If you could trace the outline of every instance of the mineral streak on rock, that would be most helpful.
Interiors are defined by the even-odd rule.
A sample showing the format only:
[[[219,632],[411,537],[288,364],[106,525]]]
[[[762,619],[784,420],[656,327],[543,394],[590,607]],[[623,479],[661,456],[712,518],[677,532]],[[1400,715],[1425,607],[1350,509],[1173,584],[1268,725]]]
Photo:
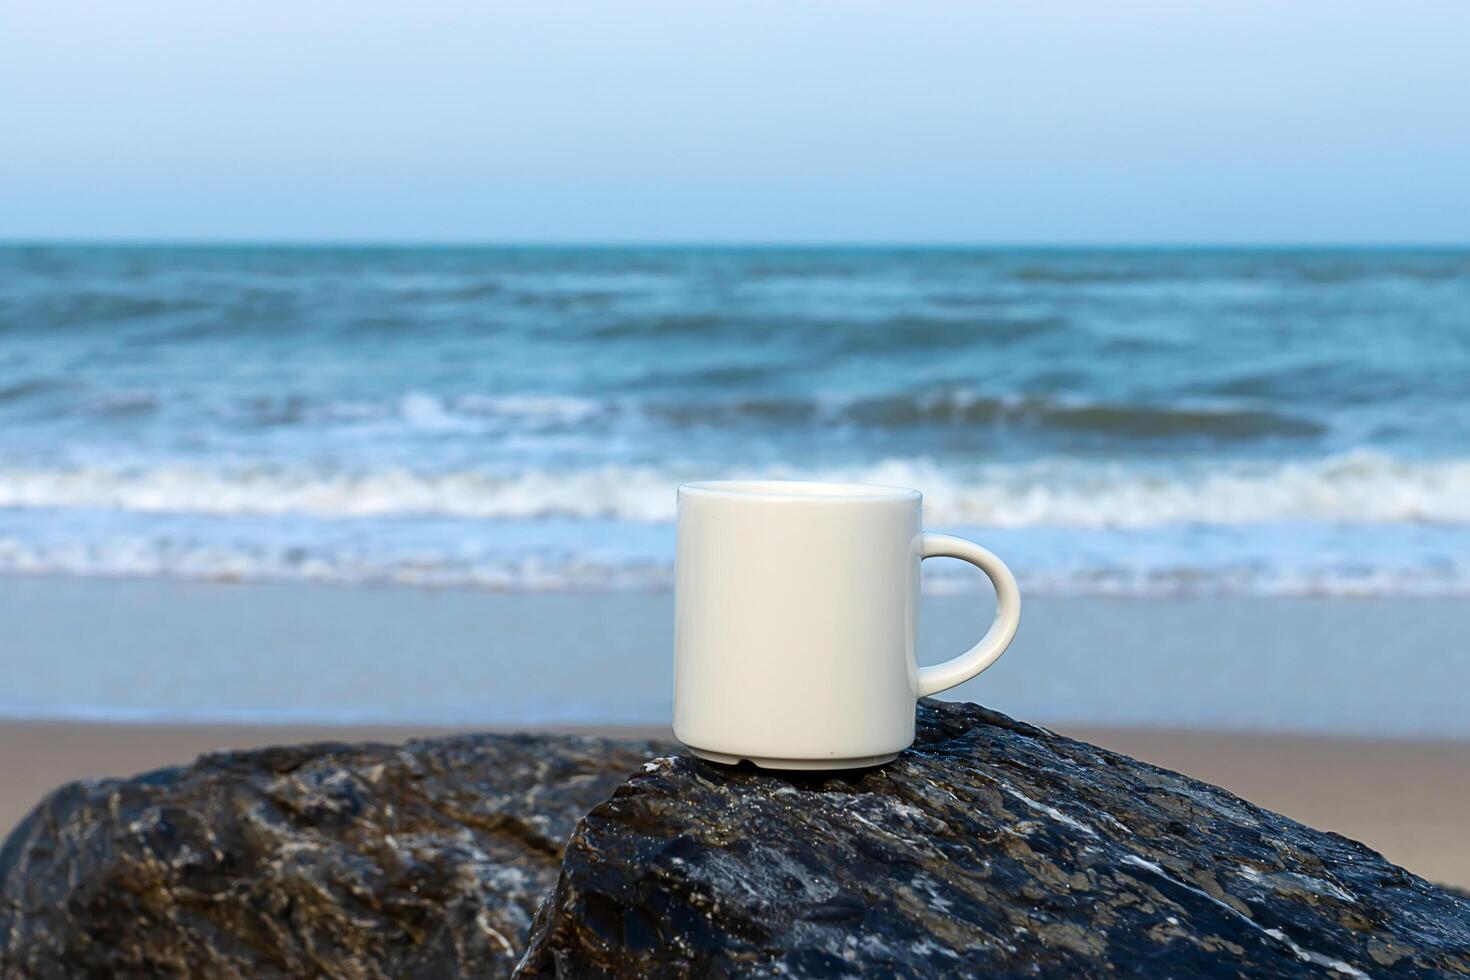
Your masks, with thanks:
[[[610,794],[625,776],[670,746],[577,737],[479,735],[419,740],[401,746],[324,744],[217,754],[131,779],[76,782],[53,793],[18,827],[0,851],[0,975],[5,978],[150,977],[393,977],[507,976],[523,950],[534,911],[554,883],[566,840],[579,817]]]
[[[920,704],[918,743],[891,765],[850,774],[781,774],[672,757],[647,767],[587,816],[572,838],[555,892],[538,914],[529,949],[519,968],[522,976],[1113,976],[1385,977],[1470,975],[1470,901],[1404,871],[1358,843],[1264,811],[1215,787],[968,705],[925,702]]]

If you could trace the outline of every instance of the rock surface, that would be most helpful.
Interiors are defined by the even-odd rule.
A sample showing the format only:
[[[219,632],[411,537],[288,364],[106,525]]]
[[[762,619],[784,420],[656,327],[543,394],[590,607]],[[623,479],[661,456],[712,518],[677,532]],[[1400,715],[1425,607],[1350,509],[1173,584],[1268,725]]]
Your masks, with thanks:
[[[971,706],[923,702],[916,746],[888,766],[848,775],[800,775],[725,768],[687,757],[656,760],[588,815],[572,838],[555,892],[541,911],[520,973],[527,976],[968,976],[1380,977],[1470,974],[1470,902],[1398,868],[1362,845],[1264,811],[1219,789]]]
[[[1470,974],[1470,900],[1420,880],[1358,844],[1263,811],[1218,789],[969,705],[920,704],[918,743],[891,765],[844,775],[784,774],[720,767],[687,757],[655,758],[672,746],[556,736],[462,736],[389,746],[325,744],[218,754],[132,779],[77,782],[50,795],[0,849],[0,977],[450,977],[539,976],[875,975],[880,976],[1437,976]]]
[[[73,783],[53,793],[18,827],[0,851],[0,975],[5,978],[148,977],[435,977],[508,975],[522,951],[534,911],[554,883],[566,840],[578,818],[665,746],[574,737],[481,735],[419,740],[401,746],[324,744],[210,755],[193,764],[131,778]]]

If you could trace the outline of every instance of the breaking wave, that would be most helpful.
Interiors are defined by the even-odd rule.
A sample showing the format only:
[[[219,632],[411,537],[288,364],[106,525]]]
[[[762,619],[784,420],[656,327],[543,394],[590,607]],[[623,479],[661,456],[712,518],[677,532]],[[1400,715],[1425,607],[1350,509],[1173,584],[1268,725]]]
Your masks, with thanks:
[[[1174,442],[1244,443],[1264,439],[1310,439],[1326,434],[1331,426],[1311,416],[1224,402],[1159,404],[1042,396],[1011,397],[982,394],[962,384],[935,384],[915,391],[886,394],[792,394],[770,391],[731,395],[727,392],[790,372],[790,367],[757,362],[718,365],[695,371],[654,369],[630,382],[627,394],[595,397],[527,392],[439,394],[414,389],[371,399],[317,399],[291,392],[229,399],[170,401],[168,393],[142,388],[119,388],[87,392],[63,405],[51,402],[67,383],[52,377],[29,378],[0,386],[0,402],[33,402],[53,415],[97,419],[126,419],[172,412],[185,417],[199,412],[226,430],[249,432],[264,427],[290,427],[330,435],[341,428],[367,425],[409,436],[455,432],[486,435],[525,432],[572,434],[656,425],[671,431],[693,424],[802,430],[855,426],[864,430],[906,432],[916,429],[987,431],[1114,440],[1120,444]],[[643,394],[642,389],[676,383],[697,386],[694,392]]]
[[[1141,528],[1177,524],[1229,525],[1283,521],[1364,524],[1401,523],[1470,524],[1470,458],[1412,459],[1363,450],[1304,460],[1213,461],[1167,467],[1142,463],[1089,463],[1058,459],[1011,465],[942,466],[926,458],[893,458],[865,467],[808,468],[785,466],[764,468],[760,476],[913,486],[924,491],[927,520],[936,523],[1013,528],[1036,526]],[[595,518],[659,523],[673,518],[675,485],[686,480],[752,475],[748,472],[711,473],[706,467],[613,465],[577,469],[531,468],[505,473],[468,469],[429,473],[393,468],[354,472],[310,467],[259,464],[209,467],[180,464],[151,467],[0,468],[0,507],[233,515],[305,515],[348,518],[407,515],[486,519]]]

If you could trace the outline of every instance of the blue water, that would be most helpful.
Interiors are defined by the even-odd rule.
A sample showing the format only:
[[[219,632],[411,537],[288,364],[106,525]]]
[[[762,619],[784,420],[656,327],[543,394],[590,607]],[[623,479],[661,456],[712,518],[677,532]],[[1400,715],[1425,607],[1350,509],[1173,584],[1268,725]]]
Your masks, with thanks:
[[[976,536],[1010,559],[1028,591],[1062,594],[1470,594],[1470,251],[1211,251],[13,247],[0,250],[0,573],[470,585],[505,590],[661,589],[669,584],[674,486],[691,477],[790,476],[912,485],[924,491],[928,524]]]

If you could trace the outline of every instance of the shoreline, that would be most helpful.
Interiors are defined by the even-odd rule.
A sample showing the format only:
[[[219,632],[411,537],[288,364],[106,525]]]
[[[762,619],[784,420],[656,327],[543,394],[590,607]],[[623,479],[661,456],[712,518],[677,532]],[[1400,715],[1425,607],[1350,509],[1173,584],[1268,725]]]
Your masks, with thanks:
[[[0,829],[7,831],[44,794],[72,778],[124,776],[189,760],[208,750],[318,740],[391,740],[456,731],[573,731],[645,736],[669,734],[673,602],[668,593],[491,593],[463,590],[0,577],[0,622],[8,626],[0,654]],[[1359,840],[1426,878],[1470,889],[1470,725],[1463,692],[1470,677],[1470,602],[1442,599],[1128,598],[1029,597],[1015,646],[986,674],[946,693],[1223,787],[1258,805]],[[991,613],[977,586],[975,594],[922,598],[918,653],[921,664],[944,660],[973,643]]]
[[[1062,724],[1053,730],[1222,786],[1244,799],[1307,824],[1359,840],[1417,874],[1441,884],[1470,889],[1470,826],[1462,817],[1470,808],[1470,743],[1308,735],[1294,735]],[[165,766],[185,764],[206,751],[312,741],[398,741],[457,732],[537,731],[645,738],[672,738],[669,728],[651,725],[469,726],[337,725],[216,725],[0,720],[0,771],[7,775],[0,789],[0,834],[7,835],[44,794],[73,779],[127,776]]]
[[[670,716],[673,600],[669,593],[504,593],[363,586],[198,583],[169,580],[0,579],[0,622],[8,625],[0,660],[7,683],[0,692],[0,717],[215,724],[392,725],[407,728],[663,723]],[[1105,728],[1263,732],[1470,741],[1463,691],[1470,682],[1470,603],[1449,599],[1358,600],[1212,597],[1156,599],[1029,596],[1015,644],[993,668],[943,697],[978,702],[1020,719]],[[971,645],[989,620],[990,602],[976,582],[973,595],[925,595],[919,608],[919,662],[936,663]]]

